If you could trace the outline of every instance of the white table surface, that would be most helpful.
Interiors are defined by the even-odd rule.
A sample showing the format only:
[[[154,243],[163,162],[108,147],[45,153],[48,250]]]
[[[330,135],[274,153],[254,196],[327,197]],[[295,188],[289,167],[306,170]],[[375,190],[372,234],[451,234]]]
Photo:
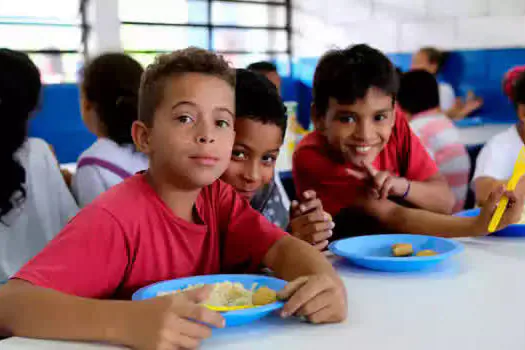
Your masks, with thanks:
[[[449,263],[431,272],[398,274],[374,272],[355,268],[340,260],[333,261],[348,288],[349,318],[344,324],[317,326],[290,320],[283,321],[277,318],[269,318],[250,325],[218,331],[203,345],[202,349],[239,350],[315,349],[406,350],[441,350],[445,349],[462,350],[521,350],[525,349],[525,245],[525,239],[484,238],[463,240],[466,250]],[[10,338],[0,343],[0,350],[114,350],[119,348],[110,346]]]

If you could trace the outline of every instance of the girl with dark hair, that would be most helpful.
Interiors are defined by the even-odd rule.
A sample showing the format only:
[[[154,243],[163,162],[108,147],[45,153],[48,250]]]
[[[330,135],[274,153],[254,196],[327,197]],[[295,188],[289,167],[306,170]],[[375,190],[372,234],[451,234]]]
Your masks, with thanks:
[[[28,120],[39,101],[41,87],[40,74],[37,68],[25,53],[0,48],[0,116],[2,123],[0,130],[0,162],[2,166],[2,180],[0,188],[0,281],[8,278],[44,247],[78,210],[74,201],[62,178],[57,162],[49,147],[44,141],[34,138],[27,138],[27,128]]]
[[[81,87],[81,111],[84,122],[90,131],[98,137],[97,141],[81,155],[78,161],[76,174],[73,179],[72,189],[77,201],[82,208],[106,190],[139,171],[147,169],[148,161],[145,155],[135,150],[131,135],[131,125],[138,117],[138,92],[143,68],[139,63],[127,55],[119,53],[108,53],[96,58],[86,66]]]

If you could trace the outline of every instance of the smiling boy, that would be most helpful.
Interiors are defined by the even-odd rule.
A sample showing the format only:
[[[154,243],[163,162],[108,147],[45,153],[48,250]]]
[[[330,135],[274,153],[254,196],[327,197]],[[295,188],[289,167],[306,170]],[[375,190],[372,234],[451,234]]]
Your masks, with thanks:
[[[391,231],[432,234],[452,237],[485,234],[488,226],[487,218],[493,210],[490,206],[486,208],[487,214],[478,221],[440,215],[431,212],[450,213],[455,201],[454,197],[444,178],[439,173],[436,165],[409,127],[407,120],[394,114],[395,97],[398,87],[398,75],[393,65],[384,54],[366,45],[358,45],[342,50],[330,51],[321,58],[314,73],[312,117],[317,130],[303,138],[293,156],[293,174],[298,193],[308,189],[315,190],[327,212],[334,216],[336,227],[335,237]],[[410,209],[412,207],[425,210]]]
[[[138,148],[150,157],[150,167],[147,172],[136,175],[109,190],[79,213],[45,249],[18,272],[0,291],[0,334],[42,338],[106,342],[125,345],[140,350],[194,348],[211,335],[211,327],[224,327],[224,320],[221,315],[198,304],[206,298],[206,289],[136,302],[128,300],[138,288],[160,281],[191,276],[231,272],[241,273],[258,270],[262,264],[282,278],[291,281],[278,296],[287,300],[281,314],[284,318],[293,315],[303,316],[314,323],[337,322],[346,318],[347,309],[345,288],[330,263],[311,246],[283,232],[250,207],[249,203],[223,182],[217,181],[229,164],[234,138],[234,97],[235,75],[224,59],[206,50],[190,48],[161,56],[145,71],[140,89],[139,120],[133,124],[133,139]]]

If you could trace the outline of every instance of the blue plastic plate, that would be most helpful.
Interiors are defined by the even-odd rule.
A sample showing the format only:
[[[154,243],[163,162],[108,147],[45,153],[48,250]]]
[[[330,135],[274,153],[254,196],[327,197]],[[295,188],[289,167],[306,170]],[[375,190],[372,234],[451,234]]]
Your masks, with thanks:
[[[283,289],[288,282],[276,278],[257,275],[209,275],[207,276],[198,276],[167,281],[157,283],[140,289],[133,294],[132,300],[142,300],[156,297],[161,292],[169,292],[184,289],[191,285],[202,284],[211,284],[228,281],[231,282],[241,282],[246,289],[251,289],[253,283],[257,283],[257,287],[265,286],[276,291]],[[284,302],[276,302],[267,305],[241,310],[225,312],[221,314],[226,319],[226,326],[234,326],[246,324],[262,318],[274,311],[280,309],[284,306]]]
[[[521,224],[516,224],[512,225],[508,225],[505,229],[491,233],[495,236],[508,237],[525,237],[525,225]],[[472,217],[479,216],[480,212],[480,208],[475,208],[477,209],[472,209],[463,211],[456,214],[457,216],[466,217]]]
[[[333,242],[329,247],[330,251],[337,255],[347,259],[356,265],[370,269],[381,271],[401,272],[425,270],[443,262],[463,250],[462,245],[457,242],[448,239],[428,236],[403,234],[386,234],[382,235],[371,235],[345,239]],[[426,257],[392,257],[392,245],[399,243],[411,243],[415,253],[422,250],[431,249],[437,252],[438,255]]]

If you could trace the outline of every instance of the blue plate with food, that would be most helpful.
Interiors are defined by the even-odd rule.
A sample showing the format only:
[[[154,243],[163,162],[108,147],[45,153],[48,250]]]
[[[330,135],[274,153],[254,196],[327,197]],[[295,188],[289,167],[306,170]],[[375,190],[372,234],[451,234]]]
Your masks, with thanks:
[[[203,303],[204,307],[220,312],[226,321],[226,326],[235,326],[249,323],[262,318],[283,307],[284,303],[277,300],[276,293],[285,287],[288,282],[272,277],[257,275],[210,275],[192,277],[160,282],[140,289],[134,293],[132,300],[143,300],[180,292],[209,285],[213,286],[209,296]]]
[[[495,232],[490,235],[505,237],[525,237],[525,215],[523,215],[520,221],[520,223],[516,224],[510,225],[503,229]],[[463,217],[475,217],[480,215],[480,208],[475,208],[477,209],[472,209],[463,211],[455,214],[458,216]]]
[[[401,272],[416,271],[428,269],[442,263],[463,250],[462,245],[455,241],[448,239],[436,237],[419,235],[399,234],[385,234],[381,235],[375,235],[363,236],[339,240],[330,244],[329,248],[334,254],[345,258],[356,265],[373,270],[395,272]]]

